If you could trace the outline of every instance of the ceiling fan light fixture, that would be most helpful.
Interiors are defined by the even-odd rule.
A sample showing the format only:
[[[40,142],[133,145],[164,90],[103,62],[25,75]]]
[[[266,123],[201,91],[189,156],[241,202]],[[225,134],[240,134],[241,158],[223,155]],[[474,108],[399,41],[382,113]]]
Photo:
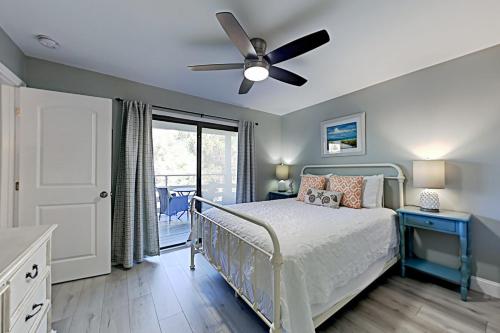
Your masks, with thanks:
[[[269,75],[269,71],[264,67],[255,66],[253,67],[247,68],[244,73],[245,78],[252,81],[261,81],[266,79]]]
[[[245,65],[244,75],[246,79],[253,81],[261,81],[266,79],[269,75],[269,66],[266,62],[261,60],[256,60],[258,61],[247,61]]]

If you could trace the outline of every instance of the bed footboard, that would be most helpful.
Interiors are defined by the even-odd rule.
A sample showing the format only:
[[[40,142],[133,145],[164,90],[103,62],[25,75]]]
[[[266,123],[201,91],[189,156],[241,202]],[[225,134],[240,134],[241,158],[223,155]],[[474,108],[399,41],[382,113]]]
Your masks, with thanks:
[[[281,318],[281,305],[280,296],[281,269],[283,262],[278,239],[274,230],[268,223],[250,216],[233,210],[197,196],[194,196],[191,200],[190,210],[192,235],[191,244],[191,250],[190,267],[193,271],[195,268],[194,256],[198,253],[203,254],[235,291],[256,313],[270,328],[271,333],[282,333]],[[272,291],[272,319],[268,319],[263,312],[259,309],[255,300],[255,293],[253,302],[245,294],[241,287],[242,283],[239,288],[237,282],[232,280],[230,267],[227,274],[222,268],[221,265],[213,260],[214,257],[220,258],[222,254],[222,250],[220,247],[220,241],[216,243],[218,245],[213,249],[213,228],[217,228],[217,232],[223,230],[238,240],[238,244],[245,243],[252,249],[252,253],[254,260],[259,253],[269,258],[273,272]],[[228,213],[244,220],[262,227],[266,230],[271,239],[273,247],[273,252],[271,253],[249,242],[237,234],[226,228],[219,223],[199,212],[196,208],[196,203],[203,203]],[[230,257],[231,253],[230,247],[232,242],[228,241],[227,246],[228,265],[232,264],[231,263]],[[203,228],[209,228],[209,239],[203,239]],[[252,278],[252,290],[257,290],[257,280]],[[243,270],[243,261],[239,260],[239,273]]]

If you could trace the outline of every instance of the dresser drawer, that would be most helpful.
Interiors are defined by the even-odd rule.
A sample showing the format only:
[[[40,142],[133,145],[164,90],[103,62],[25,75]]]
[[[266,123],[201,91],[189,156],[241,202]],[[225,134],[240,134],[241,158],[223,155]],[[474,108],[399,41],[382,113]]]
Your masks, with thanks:
[[[38,333],[47,333],[48,331],[47,313],[45,313],[45,314],[41,321],[40,322],[38,327],[35,332]]]
[[[46,281],[38,281],[41,282],[28,301],[23,303],[20,313],[16,320],[11,327],[11,333],[27,333],[31,331],[35,326],[34,325],[40,322],[40,318],[44,316],[47,311],[47,309],[50,305],[50,301],[47,298],[46,285],[47,285]]]
[[[33,255],[29,257],[27,261],[22,266],[13,276],[9,281],[10,287],[10,316],[12,316],[26,295],[32,287],[40,282],[47,268],[46,266],[47,246],[45,242],[41,247],[37,249]]]
[[[441,231],[452,233],[457,233],[456,227],[456,223],[454,222],[441,219],[437,219],[430,217],[410,215],[405,215],[405,225],[411,226],[420,227],[432,230]]]
[[[5,326],[8,321],[7,320],[7,318],[5,318],[5,308],[4,301],[6,294],[8,290],[8,285],[4,284],[0,285],[0,332],[3,332],[4,330],[4,324]]]

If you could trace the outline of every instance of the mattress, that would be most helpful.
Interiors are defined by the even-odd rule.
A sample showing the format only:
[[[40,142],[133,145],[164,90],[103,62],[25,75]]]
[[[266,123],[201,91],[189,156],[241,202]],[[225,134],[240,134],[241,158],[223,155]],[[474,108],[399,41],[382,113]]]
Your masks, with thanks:
[[[338,209],[309,205],[294,199],[279,200],[239,204],[230,206],[233,210],[253,216],[270,224],[275,231],[279,240],[283,257],[281,281],[281,312],[283,329],[288,333],[305,332],[315,332],[312,318],[320,314],[344,297],[357,290],[365,287],[381,273],[386,261],[397,254],[398,242],[398,234],[396,224],[396,214],[393,210],[385,208],[353,209],[342,207]],[[251,247],[221,228],[210,228],[211,223],[202,223],[201,228],[198,232],[202,232],[204,253],[215,265],[220,265],[222,270],[231,280],[268,319],[272,320],[272,266],[267,256],[258,251],[253,251]],[[265,229],[227,213],[217,209],[208,209],[204,214],[240,237],[266,251],[272,253],[272,241]]]

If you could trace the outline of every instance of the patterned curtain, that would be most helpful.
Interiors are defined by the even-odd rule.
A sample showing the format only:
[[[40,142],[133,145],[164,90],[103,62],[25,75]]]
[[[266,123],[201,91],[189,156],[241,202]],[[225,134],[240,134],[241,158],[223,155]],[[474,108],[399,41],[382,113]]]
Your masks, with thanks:
[[[123,105],[121,145],[118,160],[118,167],[114,203],[112,231],[112,260],[114,264],[120,264],[127,268],[133,267],[134,262],[141,262],[145,256],[154,256],[160,254],[158,228],[156,210],[156,201],[154,181],[152,130],[152,110],[151,105],[136,101],[124,101]]]
[[[238,156],[237,177],[236,200],[237,203],[253,202],[256,199],[255,182],[255,123],[248,121],[240,121],[238,129]]]

